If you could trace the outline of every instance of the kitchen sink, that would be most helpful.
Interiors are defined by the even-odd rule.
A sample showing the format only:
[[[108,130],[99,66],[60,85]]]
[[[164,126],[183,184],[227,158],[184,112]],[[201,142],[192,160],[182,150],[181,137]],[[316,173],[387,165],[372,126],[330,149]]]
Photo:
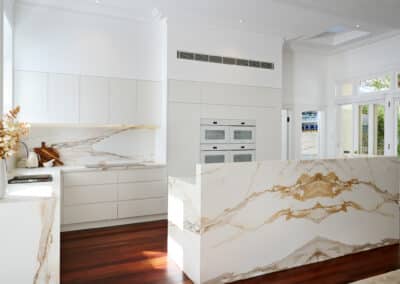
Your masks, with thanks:
[[[50,182],[54,179],[53,178],[51,175],[47,175],[45,174],[43,175],[28,175],[16,176],[9,180],[8,183],[11,184],[20,184],[33,183]]]

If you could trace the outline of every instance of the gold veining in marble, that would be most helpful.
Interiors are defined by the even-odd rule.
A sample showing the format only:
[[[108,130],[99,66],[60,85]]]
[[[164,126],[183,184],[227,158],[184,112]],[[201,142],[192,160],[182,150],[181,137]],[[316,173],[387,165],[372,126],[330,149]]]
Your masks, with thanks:
[[[56,198],[50,198],[43,201],[40,206],[41,215],[41,219],[43,224],[41,233],[39,247],[37,257],[38,264],[39,264],[34,277],[33,282],[34,284],[41,283],[48,283],[48,281],[42,282],[46,279],[50,279],[50,276],[48,275],[48,271],[46,271],[46,264],[51,243],[52,243],[52,236],[51,232],[54,220],[56,204]]]
[[[349,254],[355,253],[380,247],[399,243],[399,239],[384,239],[378,243],[370,244],[370,243],[358,245],[351,245],[320,237],[316,237],[284,258],[269,265],[255,268],[247,272],[241,273],[226,273],[220,276],[204,282],[208,284],[227,283],[249,278],[265,274],[309,264],[326,260]]]
[[[342,212],[346,213],[351,208],[355,210],[367,212],[375,212],[382,215],[389,216],[388,214],[378,211],[385,203],[399,203],[399,194],[392,194],[379,188],[378,186],[371,182],[361,181],[358,179],[351,179],[347,181],[341,181],[335,173],[331,172],[326,175],[319,173],[311,176],[307,174],[302,174],[294,185],[286,186],[277,185],[263,191],[253,193],[233,207],[226,209],[214,219],[201,217],[201,228],[198,232],[202,233],[206,232],[213,227],[228,224],[238,228],[243,226],[232,224],[231,221],[232,217],[251,202],[262,195],[270,193],[280,193],[282,198],[294,198],[295,200],[303,202],[309,200],[319,198],[334,198],[346,191],[352,191],[355,185],[364,185],[378,194],[382,200],[375,208],[365,208],[354,201],[344,201],[340,204],[332,205],[323,205],[318,201],[313,208],[301,209],[288,208],[278,211],[265,221],[262,225],[271,223],[283,216],[286,220],[297,219],[307,219],[316,223],[319,223],[331,215]]]
[[[345,181],[340,180],[338,176],[333,172],[329,172],[328,174],[317,173],[313,175],[303,174],[300,176],[295,184],[290,186],[284,186],[278,185],[267,191],[268,192],[277,192],[281,194],[281,198],[291,197],[299,201],[305,201],[311,199],[322,197],[330,198],[334,198],[346,191],[352,191],[355,185],[359,185],[363,184],[372,189],[377,193],[383,196],[385,200],[391,200],[398,203],[399,199],[399,195],[394,195],[380,189],[378,186],[371,182],[365,182],[355,178]]]

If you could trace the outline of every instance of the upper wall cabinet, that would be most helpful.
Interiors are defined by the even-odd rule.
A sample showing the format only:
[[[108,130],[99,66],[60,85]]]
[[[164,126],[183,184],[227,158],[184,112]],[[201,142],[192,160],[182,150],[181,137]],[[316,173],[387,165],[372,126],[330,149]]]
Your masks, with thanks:
[[[93,123],[106,124],[109,120],[109,101],[108,88],[109,90],[108,80],[105,78],[96,77],[82,76],[80,82],[80,89],[79,112],[79,121],[84,124],[88,123],[89,124]]]
[[[21,120],[33,123],[72,123],[105,125],[109,124],[116,125],[120,124],[131,125],[160,125],[162,104],[161,95],[161,82],[141,81],[130,79],[118,79],[98,77],[21,71],[15,71],[15,105],[21,105]]]
[[[45,73],[20,71],[16,72],[15,81],[15,105],[21,106],[21,112],[19,117],[22,121],[26,121],[34,123],[43,122],[47,121],[47,83],[48,75]]]
[[[136,124],[137,92],[137,84],[136,80],[110,79],[110,123],[114,124],[118,124],[120,122],[124,122],[127,124]]]
[[[161,87],[161,83],[157,82],[147,81],[138,81],[138,107],[137,111],[138,121],[140,124],[151,125],[160,125],[161,121],[162,105],[161,93],[162,95]]]
[[[48,117],[48,121],[59,123],[79,123],[79,115],[78,111],[79,101],[79,77],[73,75],[49,74],[48,77],[47,109]]]

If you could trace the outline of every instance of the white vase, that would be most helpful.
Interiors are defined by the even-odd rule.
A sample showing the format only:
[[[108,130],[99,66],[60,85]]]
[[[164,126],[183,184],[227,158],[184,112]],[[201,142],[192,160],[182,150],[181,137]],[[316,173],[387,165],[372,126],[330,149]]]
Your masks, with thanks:
[[[7,175],[7,171],[6,160],[4,159],[0,159],[0,199],[4,198],[4,197],[6,193],[6,189],[8,182]]]

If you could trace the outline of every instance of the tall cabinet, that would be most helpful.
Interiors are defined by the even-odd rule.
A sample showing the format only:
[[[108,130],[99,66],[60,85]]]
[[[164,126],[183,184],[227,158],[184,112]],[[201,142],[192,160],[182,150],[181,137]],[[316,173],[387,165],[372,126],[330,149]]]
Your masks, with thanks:
[[[170,176],[194,176],[196,163],[201,163],[200,154],[200,131],[201,119],[211,118],[216,119],[240,119],[255,120],[257,127],[255,140],[256,148],[256,160],[281,159],[281,90],[272,88],[227,84],[203,82],[168,80],[168,172]]]

